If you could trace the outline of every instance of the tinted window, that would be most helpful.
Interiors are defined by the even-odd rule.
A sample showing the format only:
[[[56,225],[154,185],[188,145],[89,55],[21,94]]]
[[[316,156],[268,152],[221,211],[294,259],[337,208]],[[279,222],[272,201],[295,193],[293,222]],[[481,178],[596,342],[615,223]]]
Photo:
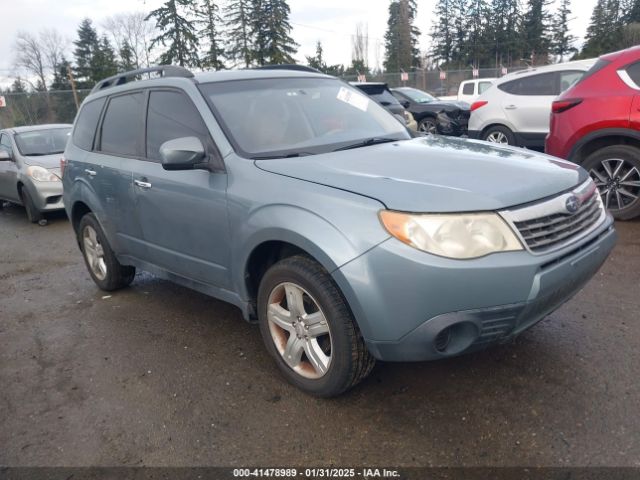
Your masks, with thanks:
[[[101,151],[115,155],[136,156],[142,156],[143,122],[143,116],[144,94],[140,92],[113,97],[109,101],[102,125],[101,136]]]
[[[544,73],[546,74],[533,75],[519,80],[518,94],[522,95],[537,96],[548,96],[557,94],[556,85],[556,73]]]
[[[208,132],[200,114],[191,101],[185,94],[171,91],[152,91],[150,94],[147,118],[147,157],[156,160],[160,160],[159,149],[164,142],[178,138],[193,136],[198,137],[206,147],[210,142]]]
[[[105,102],[105,98],[101,98],[84,104],[80,111],[76,120],[73,135],[73,143],[80,148],[90,151],[92,149],[97,125],[102,108]]]
[[[467,83],[469,84],[465,84],[463,88],[463,94],[466,95],[473,95],[474,93],[474,84],[472,83]]]
[[[585,72],[579,71],[565,71],[559,73],[560,77],[560,93],[564,92],[574,85],[577,84],[584,75]]]
[[[636,62],[638,63],[633,64],[626,68],[626,70],[629,75],[633,81],[636,85],[640,86],[640,62]]]

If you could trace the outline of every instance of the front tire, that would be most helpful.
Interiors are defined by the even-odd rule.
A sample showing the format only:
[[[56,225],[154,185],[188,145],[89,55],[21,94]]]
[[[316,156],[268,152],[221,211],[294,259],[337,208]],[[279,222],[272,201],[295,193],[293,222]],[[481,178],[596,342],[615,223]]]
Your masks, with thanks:
[[[484,132],[482,139],[490,143],[495,143],[503,145],[509,145],[516,146],[516,141],[514,133],[507,127],[497,125],[489,128]]]
[[[28,220],[32,223],[38,223],[44,218],[42,213],[38,210],[29,193],[25,186],[23,187],[20,193],[21,193],[22,202],[25,208]]]
[[[640,149],[627,145],[615,145],[605,147],[590,154],[581,165],[589,172],[599,190],[604,204],[614,217],[619,220],[628,220],[640,216]]]
[[[129,266],[124,266],[119,263],[108,242],[105,235],[94,214],[90,213],[82,217],[77,233],[80,246],[88,270],[92,278],[99,288],[106,291],[112,291],[126,287],[132,282],[135,276],[135,267]]]
[[[358,383],[370,373],[376,361],[369,353],[346,301],[326,270],[307,256],[293,256],[280,261],[271,267],[262,278],[258,294],[258,314],[261,333],[267,349],[288,381],[305,392],[321,397],[331,397],[341,394]]]
[[[418,124],[418,132],[430,134],[437,134],[437,123],[435,117],[424,117]]]

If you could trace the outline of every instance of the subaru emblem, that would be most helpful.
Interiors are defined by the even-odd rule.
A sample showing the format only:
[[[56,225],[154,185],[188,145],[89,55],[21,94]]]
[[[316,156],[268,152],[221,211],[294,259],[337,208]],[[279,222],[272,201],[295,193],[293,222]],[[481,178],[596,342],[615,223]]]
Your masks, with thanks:
[[[568,212],[572,214],[576,212],[579,208],[580,204],[579,200],[575,195],[571,195],[566,201],[565,206]]]

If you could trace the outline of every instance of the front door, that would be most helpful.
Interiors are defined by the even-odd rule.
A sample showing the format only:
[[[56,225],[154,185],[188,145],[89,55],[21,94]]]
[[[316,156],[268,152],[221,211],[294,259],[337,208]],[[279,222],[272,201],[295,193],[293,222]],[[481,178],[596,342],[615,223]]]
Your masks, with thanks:
[[[167,171],[162,168],[159,150],[161,145],[167,141],[183,137],[196,137],[201,140],[209,157],[216,155],[215,147],[204,122],[196,107],[183,91],[163,89],[149,91],[146,127],[146,161],[136,161],[132,163],[133,187],[136,194],[136,207],[147,249],[150,262],[172,273],[194,280],[223,288],[230,286],[229,269],[229,232],[226,201],[227,175],[223,172],[216,173],[205,170]]]
[[[14,159],[0,161],[0,199],[15,201],[20,201],[20,200],[17,188],[17,165]],[[2,133],[0,136],[0,148],[8,153],[13,157],[13,148],[11,140],[8,134]]]

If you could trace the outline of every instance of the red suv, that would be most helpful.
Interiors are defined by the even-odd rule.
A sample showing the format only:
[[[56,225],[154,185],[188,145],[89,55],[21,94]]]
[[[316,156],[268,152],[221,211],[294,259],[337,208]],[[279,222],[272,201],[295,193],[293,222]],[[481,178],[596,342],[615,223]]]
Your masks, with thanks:
[[[640,215],[640,46],[603,56],[580,80],[556,99],[552,108],[550,132],[546,140],[546,152],[582,165],[594,179],[606,206],[616,218],[626,220]]]

